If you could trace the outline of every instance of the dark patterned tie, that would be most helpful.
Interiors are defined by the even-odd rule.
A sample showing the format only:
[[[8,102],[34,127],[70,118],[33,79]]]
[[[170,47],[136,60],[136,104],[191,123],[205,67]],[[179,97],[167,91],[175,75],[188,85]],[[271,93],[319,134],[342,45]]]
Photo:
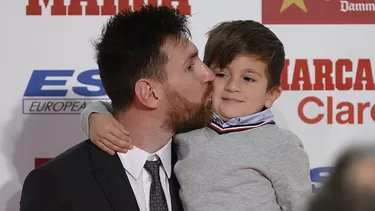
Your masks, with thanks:
[[[159,172],[159,168],[162,164],[160,159],[156,160],[158,161],[146,161],[144,168],[148,171],[152,178],[151,186],[150,191],[150,200],[149,198],[150,211],[168,211],[168,208],[164,192],[161,184]]]

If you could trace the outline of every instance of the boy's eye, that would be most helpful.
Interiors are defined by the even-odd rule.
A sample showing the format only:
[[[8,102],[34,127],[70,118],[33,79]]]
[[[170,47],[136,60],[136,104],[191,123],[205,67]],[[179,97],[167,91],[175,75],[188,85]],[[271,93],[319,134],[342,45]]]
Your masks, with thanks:
[[[216,73],[216,75],[215,73],[216,77],[223,78],[221,77],[225,77],[225,74],[221,73]]]
[[[244,77],[243,79],[248,82],[254,82],[255,80],[253,78],[249,77]]]

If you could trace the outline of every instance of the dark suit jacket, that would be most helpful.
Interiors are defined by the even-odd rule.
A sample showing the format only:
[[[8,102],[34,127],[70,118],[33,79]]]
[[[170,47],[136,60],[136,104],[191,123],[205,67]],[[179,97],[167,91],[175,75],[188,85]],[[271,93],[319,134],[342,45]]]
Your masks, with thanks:
[[[112,156],[101,150],[92,144],[90,140],[87,140],[71,148],[57,157],[30,172],[25,181],[23,187],[20,205],[20,211],[122,211],[139,211],[136,199],[124,169],[120,160],[117,155]],[[169,181],[172,207],[173,211],[182,211],[182,206],[178,195],[179,185],[172,171],[172,175]],[[176,155],[172,149],[172,168],[176,160]]]

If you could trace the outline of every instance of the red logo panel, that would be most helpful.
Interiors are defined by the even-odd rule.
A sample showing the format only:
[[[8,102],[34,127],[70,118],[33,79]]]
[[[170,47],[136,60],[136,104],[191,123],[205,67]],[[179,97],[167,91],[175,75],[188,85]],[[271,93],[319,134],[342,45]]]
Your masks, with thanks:
[[[262,23],[267,24],[375,24],[375,0],[262,0]]]

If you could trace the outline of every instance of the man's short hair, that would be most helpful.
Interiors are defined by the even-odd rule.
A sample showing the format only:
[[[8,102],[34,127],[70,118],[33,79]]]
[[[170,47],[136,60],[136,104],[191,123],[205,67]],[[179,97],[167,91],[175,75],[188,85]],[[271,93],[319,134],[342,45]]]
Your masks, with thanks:
[[[163,67],[168,62],[167,54],[161,49],[167,39],[179,39],[183,36],[187,37],[191,35],[187,25],[188,20],[186,16],[180,15],[178,10],[164,6],[145,5],[139,11],[123,11],[109,19],[103,29],[100,37],[95,44],[96,54],[96,58],[102,83],[107,94],[111,100],[114,111],[126,109],[131,105],[134,95],[134,88],[137,81],[142,78],[148,78],[164,82],[167,77]]]
[[[231,63],[234,58],[239,55],[249,55],[254,56],[267,64],[267,68],[266,72],[268,77],[268,89],[280,86],[281,84],[281,74],[284,67],[285,57],[284,47],[282,43],[272,31],[260,23],[252,20],[240,20],[236,21],[221,22],[208,32],[208,40],[205,47],[204,59],[204,63],[208,66],[214,65],[215,67],[224,68]]]

